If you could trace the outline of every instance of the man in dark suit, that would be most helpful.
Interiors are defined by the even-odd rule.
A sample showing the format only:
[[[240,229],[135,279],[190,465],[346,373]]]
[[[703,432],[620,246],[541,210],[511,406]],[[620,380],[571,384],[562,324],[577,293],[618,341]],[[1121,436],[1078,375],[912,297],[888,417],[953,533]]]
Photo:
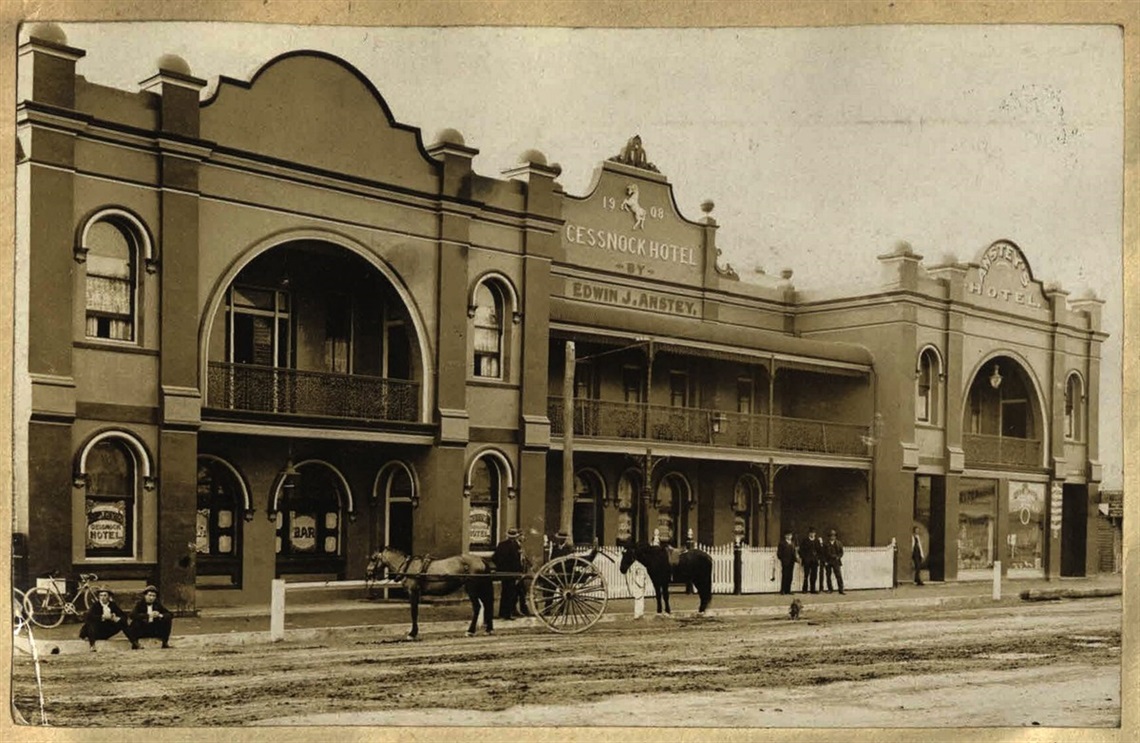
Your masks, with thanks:
[[[921,567],[925,559],[925,557],[918,526],[914,526],[912,536],[912,559],[914,570],[914,584],[920,586],[924,584],[921,578]]]
[[[142,638],[156,638],[161,640],[162,648],[170,648],[169,639],[172,629],[173,614],[158,601],[158,592],[156,587],[148,584],[143,591],[143,596],[135,605],[129,617],[130,622],[126,633],[131,642],[132,649],[139,649],[138,640]]]
[[[823,546],[823,559],[827,586],[826,591],[831,594],[833,587],[833,574],[838,587],[838,594],[845,594],[842,573],[842,559],[844,551],[843,545],[837,538],[836,530],[830,529],[828,539]]]
[[[804,573],[801,592],[805,593],[809,591],[814,594],[819,592],[820,577],[819,572],[819,562],[821,555],[823,543],[817,534],[814,527],[809,527],[806,539],[800,543],[799,554]]]
[[[88,640],[91,653],[96,651],[95,640],[105,640],[110,638],[121,631],[127,634],[128,625],[126,615],[112,598],[109,589],[101,586],[96,592],[98,601],[90,607],[85,616],[84,623],[80,631],[79,638]]]
[[[520,533],[516,528],[512,527],[507,530],[507,538],[501,541],[495,548],[492,559],[498,572],[515,574],[500,579],[501,587],[501,592],[498,618],[504,620],[514,620],[518,602],[517,595],[517,586],[519,575],[523,570],[521,551],[521,547],[519,543]]]
[[[790,530],[785,532],[783,540],[779,544],[777,550],[777,558],[781,566],[781,595],[792,595],[792,578],[795,564],[797,560],[797,551],[793,541],[793,534]]]

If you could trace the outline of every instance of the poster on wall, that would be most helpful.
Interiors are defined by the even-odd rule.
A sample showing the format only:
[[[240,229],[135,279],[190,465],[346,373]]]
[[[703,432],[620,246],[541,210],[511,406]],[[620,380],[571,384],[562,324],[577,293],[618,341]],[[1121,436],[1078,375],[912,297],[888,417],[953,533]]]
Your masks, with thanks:
[[[618,516],[616,538],[619,541],[629,541],[632,537],[632,520],[629,511],[621,511]]]
[[[673,519],[671,514],[663,513],[658,516],[657,528],[658,536],[662,542],[673,542]]]
[[[472,507],[469,516],[469,543],[472,548],[479,547],[492,547],[491,513],[490,509],[485,507]]]
[[[290,512],[290,531],[289,535],[291,551],[298,552],[311,552],[315,550],[316,544],[316,517],[312,514],[299,514],[295,512]]]
[[[208,507],[203,509],[197,509],[196,526],[196,550],[198,554],[210,554],[210,549],[209,528],[210,510]]]
[[[111,501],[88,499],[86,505],[86,547],[90,550],[122,550],[126,545],[126,500]]]
[[[1063,485],[1059,482],[1054,482],[1051,489],[1050,508],[1050,528],[1053,538],[1058,538],[1061,530],[1063,518]]]

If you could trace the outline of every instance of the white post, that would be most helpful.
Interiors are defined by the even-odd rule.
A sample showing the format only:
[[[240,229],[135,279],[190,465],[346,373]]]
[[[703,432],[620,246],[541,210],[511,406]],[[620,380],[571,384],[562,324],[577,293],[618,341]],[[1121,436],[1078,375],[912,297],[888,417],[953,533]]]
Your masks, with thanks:
[[[271,606],[270,639],[275,642],[284,639],[285,615],[285,581],[281,579],[274,579],[271,583]]]
[[[993,586],[992,597],[995,601],[1001,599],[1001,560],[995,560],[993,567]]]

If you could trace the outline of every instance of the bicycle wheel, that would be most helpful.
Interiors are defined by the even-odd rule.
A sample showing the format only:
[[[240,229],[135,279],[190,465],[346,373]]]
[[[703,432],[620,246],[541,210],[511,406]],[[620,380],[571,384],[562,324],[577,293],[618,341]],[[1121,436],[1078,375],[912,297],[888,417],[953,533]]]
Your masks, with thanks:
[[[81,620],[85,617],[87,612],[93,604],[97,602],[97,599],[92,588],[88,585],[79,593],[75,600],[74,606]]]
[[[37,626],[45,628],[53,628],[58,626],[62,623],[64,616],[64,602],[59,595],[43,587],[37,587],[28,591],[25,598],[25,610],[29,621]]]
[[[25,608],[25,601],[26,597],[23,591],[14,588],[12,600],[13,632],[14,636],[19,635],[27,621],[27,612]]]

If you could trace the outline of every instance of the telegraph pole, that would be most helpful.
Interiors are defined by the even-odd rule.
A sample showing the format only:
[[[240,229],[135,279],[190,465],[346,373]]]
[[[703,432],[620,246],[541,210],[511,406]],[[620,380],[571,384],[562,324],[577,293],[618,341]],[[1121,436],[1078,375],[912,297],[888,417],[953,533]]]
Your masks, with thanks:
[[[575,342],[565,341],[565,364],[563,384],[563,399],[564,403],[563,416],[564,445],[563,452],[563,485],[560,518],[560,531],[572,536],[573,505],[574,499],[573,442],[574,434],[574,383],[576,363]]]

